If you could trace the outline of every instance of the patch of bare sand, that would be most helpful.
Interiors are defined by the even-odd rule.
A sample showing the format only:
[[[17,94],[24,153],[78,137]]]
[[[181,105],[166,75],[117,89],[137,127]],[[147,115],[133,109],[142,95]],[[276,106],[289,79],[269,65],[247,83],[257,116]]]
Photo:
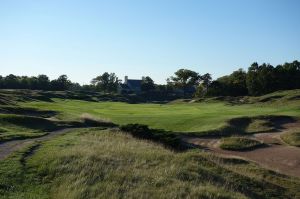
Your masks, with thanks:
[[[267,144],[267,146],[262,148],[258,148],[254,150],[248,151],[231,151],[220,149],[218,146],[221,139],[215,138],[210,138],[188,137],[182,137],[182,140],[187,143],[190,144],[206,148],[209,151],[217,155],[228,157],[235,157],[242,158],[248,160],[253,161],[265,168],[276,171],[280,173],[292,176],[300,177],[300,148],[286,145],[280,138],[280,135],[293,129],[298,128],[300,129],[300,120],[299,122],[284,124],[282,130],[277,132],[261,133],[253,135],[254,138]]]

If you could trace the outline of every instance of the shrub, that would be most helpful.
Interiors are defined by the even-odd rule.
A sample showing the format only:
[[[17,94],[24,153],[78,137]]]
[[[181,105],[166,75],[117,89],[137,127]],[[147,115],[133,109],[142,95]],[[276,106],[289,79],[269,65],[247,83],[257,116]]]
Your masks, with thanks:
[[[145,139],[155,141],[161,143],[165,146],[176,150],[184,150],[188,148],[187,146],[183,145],[180,139],[176,134],[162,130],[158,129],[150,129],[147,125],[137,124],[128,124],[120,127],[121,130],[125,132],[129,133],[133,136],[141,139]]]

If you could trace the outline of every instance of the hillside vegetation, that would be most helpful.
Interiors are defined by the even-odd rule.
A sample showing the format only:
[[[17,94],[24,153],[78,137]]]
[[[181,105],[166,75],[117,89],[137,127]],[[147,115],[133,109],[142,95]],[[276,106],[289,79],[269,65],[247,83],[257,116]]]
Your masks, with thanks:
[[[110,119],[113,122],[119,124],[137,123],[149,125],[152,128],[168,130],[176,132],[199,132],[215,130],[227,126],[229,121],[234,118],[245,118],[243,117],[256,118],[259,116],[282,116],[300,117],[299,102],[300,90],[278,92],[266,96],[256,97],[246,97],[239,99],[239,103],[234,103],[238,100],[234,98],[230,100],[207,99],[199,102],[192,101],[192,103],[187,102],[181,103],[155,104],[147,104],[143,103],[137,104],[131,104],[120,102],[89,102],[81,100],[66,99],[56,98],[52,98],[52,102],[42,101],[31,101],[18,103],[20,107],[35,108],[41,110],[50,110],[59,113],[54,117],[64,120],[72,120],[76,119],[83,113],[88,113],[97,117]],[[264,128],[265,125],[259,125]]]
[[[135,139],[130,136],[118,131],[104,130],[96,128],[78,130],[42,143],[36,143],[3,161],[0,161],[0,198],[121,198],[240,198],[294,198],[298,196],[299,180],[276,174],[260,168],[248,162],[228,159],[220,159],[197,150],[183,153],[176,153],[151,142]]]
[[[299,179],[276,173],[259,167],[255,164],[243,160],[219,158],[198,149],[173,151],[178,148],[179,138],[182,134],[213,136],[248,135],[259,132],[267,132],[271,130],[281,128],[282,124],[295,121],[299,116],[299,90],[279,92],[260,97],[245,97],[241,99],[219,99],[213,98],[181,102],[175,102],[164,104],[131,104],[123,102],[115,102],[108,97],[103,98],[96,93],[92,95],[100,97],[93,101],[84,98],[83,94],[80,99],[73,96],[77,93],[61,92],[22,91],[6,90],[0,92],[0,138],[2,142],[42,136],[51,131],[72,127],[79,127],[83,129],[73,130],[66,134],[43,141],[38,141],[0,161],[0,198],[137,198],[260,198],[298,198],[300,183]],[[120,128],[127,132],[122,132],[114,125],[136,123],[140,125],[125,125]],[[264,99],[278,95],[282,96],[266,100]],[[149,128],[139,124],[147,124]],[[101,126],[98,128],[90,128],[93,126]]]
[[[298,131],[293,131],[286,133],[281,136],[281,140],[282,139],[288,144],[294,146],[300,147],[300,129],[296,130]]]
[[[221,139],[220,148],[227,150],[238,150],[236,151],[250,150],[256,148],[263,145],[262,144],[262,143],[256,140],[247,138],[239,137],[227,137],[229,138],[225,138]]]

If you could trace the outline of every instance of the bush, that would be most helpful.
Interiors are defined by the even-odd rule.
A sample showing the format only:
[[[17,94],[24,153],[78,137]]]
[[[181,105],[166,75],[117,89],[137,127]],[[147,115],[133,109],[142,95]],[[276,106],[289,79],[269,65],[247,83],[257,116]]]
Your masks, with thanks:
[[[169,147],[176,150],[184,150],[188,148],[187,146],[183,145],[180,139],[176,134],[162,130],[156,129],[150,129],[147,125],[137,124],[128,124],[120,127],[121,130],[125,132],[129,133],[133,136],[141,139],[145,139],[155,141],[164,144],[164,146]]]

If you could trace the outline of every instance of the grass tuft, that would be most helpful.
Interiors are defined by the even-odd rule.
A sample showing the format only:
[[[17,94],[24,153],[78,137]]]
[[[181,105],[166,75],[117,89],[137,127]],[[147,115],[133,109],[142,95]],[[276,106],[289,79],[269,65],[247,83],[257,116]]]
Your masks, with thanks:
[[[251,150],[256,148],[259,147],[263,146],[263,143],[260,142],[256,140],[242,137],[226,137],[228,138],[223,138],[222,137],[221,142],[219,147],[226,150],[242,151],[247,150]]]
[[[93,116],[87,113],[85,113],[80,116],[81,121],[88,126],[103,126],[112,127],[117,126],[108,119],[105,119]]]
[[[281,135],[281,139],[288,144],[292,146],[300,147],[300,130],[298,129],[299,130],[289,132]]]

